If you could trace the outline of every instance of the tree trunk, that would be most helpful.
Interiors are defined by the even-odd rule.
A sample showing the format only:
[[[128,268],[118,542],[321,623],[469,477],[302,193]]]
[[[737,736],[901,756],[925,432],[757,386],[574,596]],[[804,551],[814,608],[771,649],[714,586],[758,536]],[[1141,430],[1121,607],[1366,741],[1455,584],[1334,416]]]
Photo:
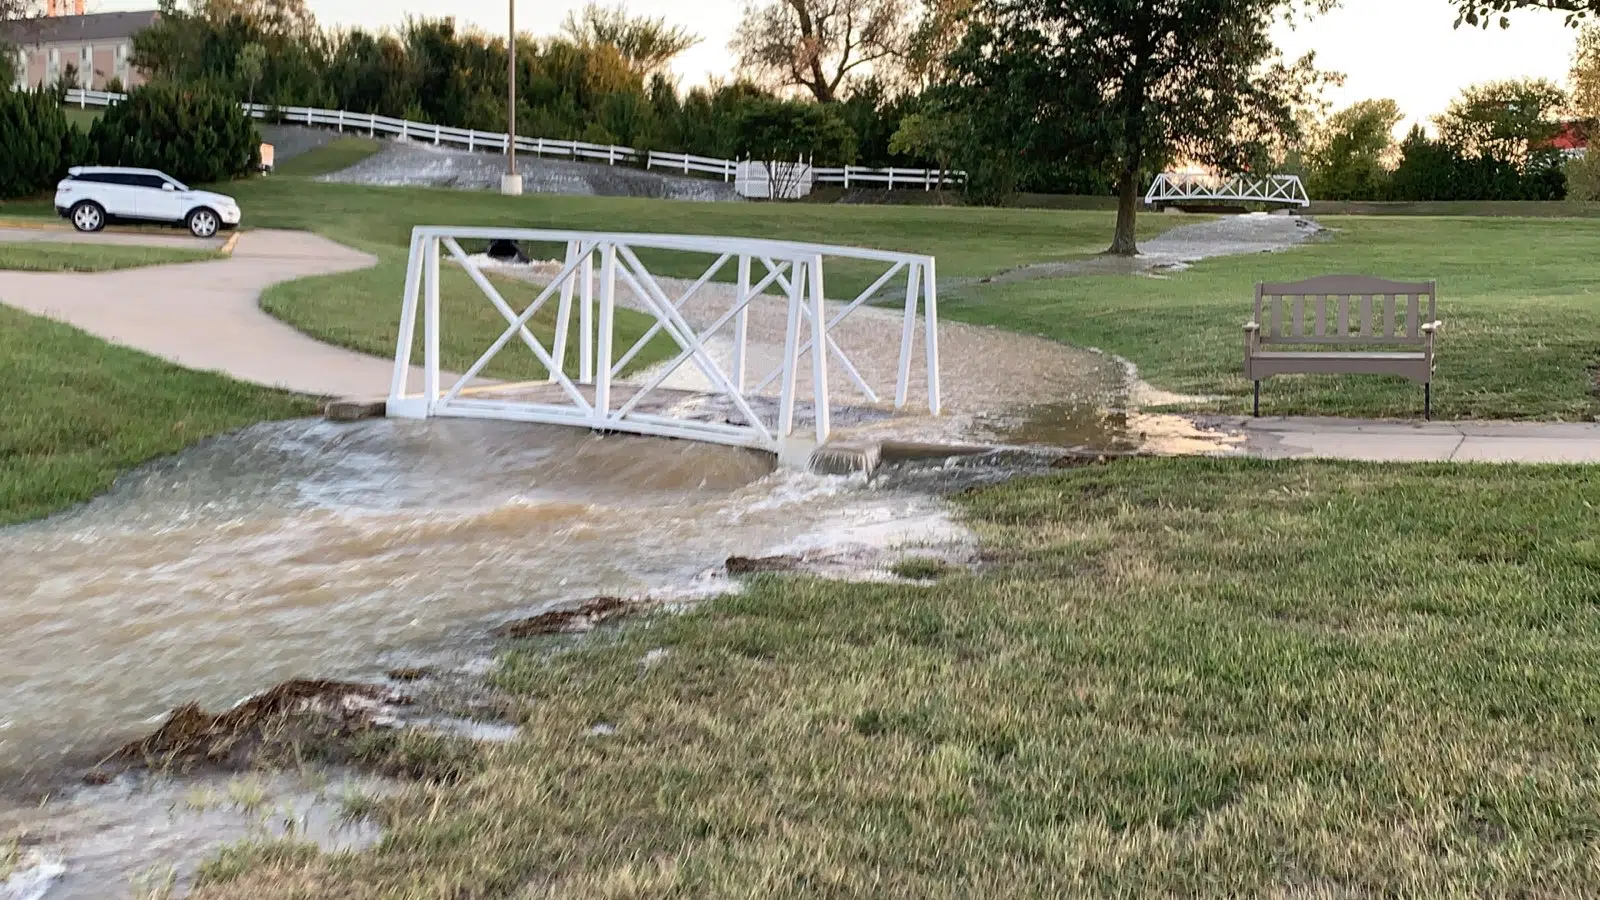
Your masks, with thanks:
[[[1136,168],[1123,171],[1119,180],[1118,189],[1119,198],[1117,219],[1113,241],[1106,253],[1112,255],[1135,256],[1139,253],[1136,241],[1136,224],[1139,198]]]

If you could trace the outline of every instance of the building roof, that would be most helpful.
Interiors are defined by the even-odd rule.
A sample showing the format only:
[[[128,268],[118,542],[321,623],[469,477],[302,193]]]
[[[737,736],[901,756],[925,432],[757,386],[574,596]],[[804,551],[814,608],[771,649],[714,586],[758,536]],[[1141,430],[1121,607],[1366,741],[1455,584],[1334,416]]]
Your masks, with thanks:
[[[1564,151],[1581,150],[1587,147],[1589,139],[1584,123],[1574,122],[1563,122],[1561,132],[1551,142],[1553,148]]]
[[[37,45],[63,43],[88,43],[117,41],[127,39],[155,23],[159,16],[157,9],[144,11],[99,13],[77,16],[48,17],[0,24],[0,41],[21,45]]]

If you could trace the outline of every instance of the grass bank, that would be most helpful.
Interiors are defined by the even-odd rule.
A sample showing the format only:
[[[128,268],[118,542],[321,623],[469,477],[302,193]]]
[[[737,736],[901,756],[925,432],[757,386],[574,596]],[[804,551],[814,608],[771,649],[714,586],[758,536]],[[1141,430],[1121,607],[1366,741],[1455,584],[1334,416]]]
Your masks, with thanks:
[[[496,680],[521,700],[522,738],[484,751],[485,769],[457,784],[420,786],[375,804],[387,836],[375,850],[347,857],[265,848],[197,898],[562,897],[1425,896],[1583,895],[1593,883],[1600,783],[1593,761],[1595,715],[1600,714],[1600,555],[1589,524],[1600,493],[1596,469],[1148,460],[1017,482],[968,496],[962,504],[988,545],[990,568],[923,586],[853,585],[774,579],[686,614],[648,619],[568,645],[524,643],[504,658]]]
[[[315,177],[348,168],[378,152],[383,145],[376,139],[344,135],[326,144],[285,160],[275,167],[273,177]]]
[[[222,258],[217,252],[177,248],[153,247],[90,243],[71,243],[42,240],[16,243],[0,243],[0,270],[52,272],[97,272],[156,265],[195,262]]]
[[[43,516],[89,499],[106,490],[120,473],[154,458],[174,453],[204,438],[262,421],[309,415],[316,409],[310,400],[175,366],[143,353],[112,345],[73,328],[0,305],[0,383],[6,384],[6,399],[0,402],[0,526]]]
[[[1042,335],[1075,344],[1100,347],[1135,361],[1146,379],[1169,391],[1225,397],[1214,409],[1246,413],[1249,385],[1242,376],[1242,324],[1249,319],[1256,280],[1288,281],[1331,273],[1363,273],[1399,279],[1439,280],[1439,314],[1445,325],[1439,344],[1434,400],[1439,417],[1587,420],[1600,413],[1595,381],[1600,358],[1600,273],[1593,248],[1600,243],[1600,221],[1569,219],[1436,218],[1324,218],[1332,234],[1289,252],[1215,259],[1162,279],[1105,276],[968,286],[941,297],[946,316]],[[1265,382],[1263,412],[1285,414],[1418,417],[1421,411],[1421,388],[1398,379],[1298,377]]]

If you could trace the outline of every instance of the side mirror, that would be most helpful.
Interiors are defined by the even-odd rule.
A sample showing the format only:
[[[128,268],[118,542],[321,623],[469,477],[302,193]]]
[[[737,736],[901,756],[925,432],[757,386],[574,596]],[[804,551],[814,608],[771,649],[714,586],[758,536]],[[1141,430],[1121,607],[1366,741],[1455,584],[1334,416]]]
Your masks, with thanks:
[[[176,192],[176,187],[172,183],[168,182],[163,182],[162,186],[162,190],[166,192]]]

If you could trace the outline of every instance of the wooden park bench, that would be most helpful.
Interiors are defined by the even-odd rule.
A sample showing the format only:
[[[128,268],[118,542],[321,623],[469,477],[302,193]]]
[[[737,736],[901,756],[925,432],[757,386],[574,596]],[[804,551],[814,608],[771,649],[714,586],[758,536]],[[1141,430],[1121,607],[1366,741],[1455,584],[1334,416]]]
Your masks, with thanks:
[[[1246,375],[1254,384],[1254,415],[1260,416],[1261,380],[1277,374],[1364,374],[1397,375],[1425,385],[1425,418],[1431,418],[1431,388],[1435,335],[1442,323],[1436,320],[1436,282],[1395,282],[1364,276],[1326,276],[1293,283],[1260,283],[1256,288],[1254,319],[1245,325]]]

